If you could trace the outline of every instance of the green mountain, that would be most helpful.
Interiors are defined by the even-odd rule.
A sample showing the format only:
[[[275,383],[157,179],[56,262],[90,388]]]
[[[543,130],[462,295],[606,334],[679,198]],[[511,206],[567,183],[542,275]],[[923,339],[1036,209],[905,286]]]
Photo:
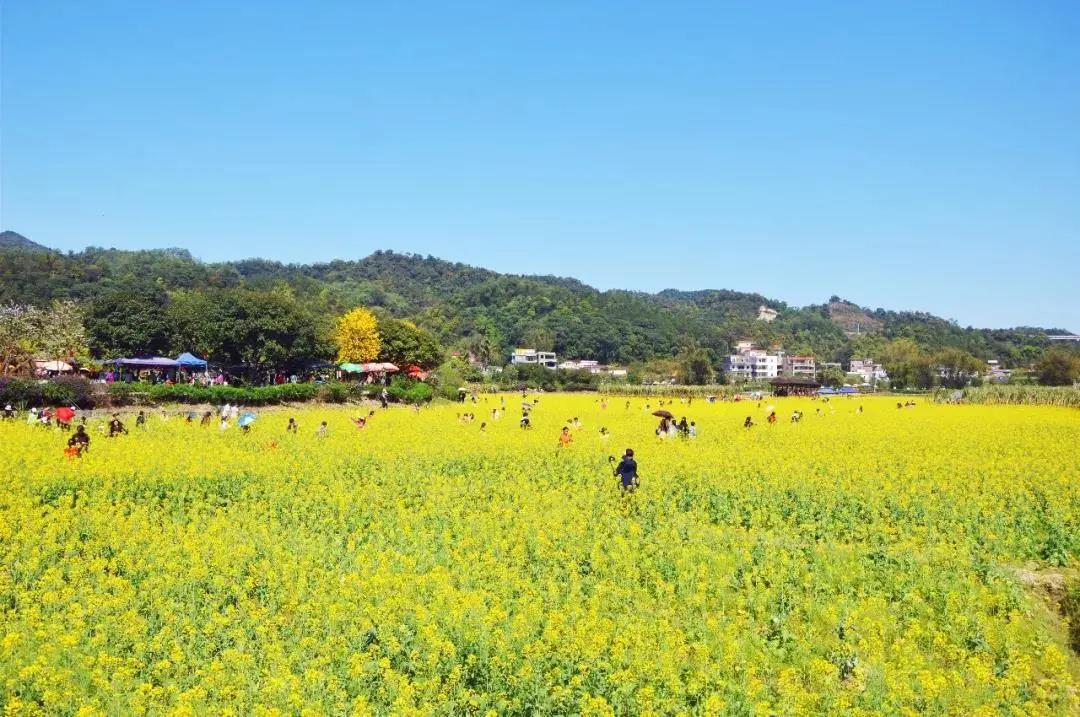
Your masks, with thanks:
[[[853,355],[875,355],[888,340],[908,337],[930,351],[956,347],[981,358],[997,358],[1009,365],[1027,365],[1048,346],[1047,333],[1065,333],[1058,328],[975,329],[923,313],[867,309],[835,297],[821,304],[799,308],[756,294],[724,290],[641,292],[618,290],[600,291],[571,278],[505,274],[426,256],[380,251],[362,259],[300,265],[259,259],[214,263],[202,263],[184,249],[131,251],[93,247],[67,254],[55,253],[13,232],[3,232],[0,247],[0,302],[39,304],[68,298],[86,302],[92,313],[125,291],[125,296],[146,296],[165,306],[188,294],[232,291],[261,292],[298,305],[305,314],[326,319],[361,304],[398,318],[409,318],[448,345],[466,351],[485,344],[491,353],[506,355],[515,345],[548,343],[563,357],[625,363],[671,356],[686,345],[703,347],[717,362],[739,340],[749,338],[763,345],[781,344],[790,352],[813,353],[821,360],[847,361]],[[757,320],[759,306],[777,310],[775,321]],[[158,343],[146,350],[172,349],[164,329]]]
[[[0,250],[7,249],[18,249],[32,251],[47,252],[51,252],[51,250],[30,240],[24,236],[16,232],[8,230],[0,233]]]

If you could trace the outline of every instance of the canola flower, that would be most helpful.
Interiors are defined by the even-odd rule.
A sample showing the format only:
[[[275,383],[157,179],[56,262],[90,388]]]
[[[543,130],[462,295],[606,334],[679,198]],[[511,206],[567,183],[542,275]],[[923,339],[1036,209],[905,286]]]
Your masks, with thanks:
[[[381,411],[360,431],[349,409],[264,410],[249,434],[151,417],[146,426],[111,440],[94,431],[90,453],[74,460],[63,457],[64,434],[16,422],[0,425],[0,701],[6,714],[285,715],[302,714],[873,715],[1062,715],[1078,711],[1076,662],[1010,572],[1016,564],[1069,565],[1080,555],[1080,413],[1059,407],[922,405],[899,411],[889,399],[832,400],[771,399],[781,421],[766,425],[764,405],[673,401],[668,408],[697,422],[698,438],[660,440],[654,435],[656,399],[608,397],[543,395],[524,431],[511,410],[491,420],[497,402]],[[621,495],[607,459],[634,447],[642,484],[633,496]],[[574,416],[582,420],[572,443],[559,449],[558,432]],[[289,415],[298,417],[299,434],[284,431]],[[478,414],[471,424],[455,419],[464,410]]]

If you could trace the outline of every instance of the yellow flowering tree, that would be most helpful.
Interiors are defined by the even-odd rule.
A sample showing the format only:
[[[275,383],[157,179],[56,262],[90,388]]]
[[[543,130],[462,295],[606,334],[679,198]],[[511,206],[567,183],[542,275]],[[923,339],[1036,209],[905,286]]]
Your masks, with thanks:
[[[340,318],[336,327],[334,338],[338,348],[337,361],[362,363],[374,360],[378,356],[381,346],[377,320],[373,313],[364,307],[357,307]]]

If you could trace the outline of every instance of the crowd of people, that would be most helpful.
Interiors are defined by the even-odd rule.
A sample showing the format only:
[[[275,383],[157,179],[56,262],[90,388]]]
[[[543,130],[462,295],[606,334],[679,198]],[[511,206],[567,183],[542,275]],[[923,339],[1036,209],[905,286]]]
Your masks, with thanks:
[[[70,457],[79,457],[89,450],[92,441],[86,415],[76,419],[78,408],[70,407],[31,409],[27,412],[27,423],[46,427],[55,426],[65,432],[75,431],[66,441],[65,453]],[[197,411],[191,410],[178,412],[184,422],[210,428],[215,422],[222,432],[234,425],[248,433],[257,416],[241,406],[227,403],[218,409]],[[660,442],[674,439],[691,441],[698,437],[698,423],[683,416],[678,419],[665,406],[674,407],[676,401],[660,399],[654,412],[651,401],[644,404],[644,409],[660,419],[653,433]],[[613,476],[618,477],[621,491],[632,492],[640,485],[637,463],[632,448],[627,448],[619,460],[609,455],[609,459],[614,465]],[[581,429],[584,423],[578,415],[566,419],[557,437],[557,450],[568,450],[575,442],[574,431]],[[107,420],[97,422],[97,430],[103,437],[112,438],[128,435],[128,429],[118,413],[113,413]],[[520,428],[528,431],[533,428],[532,414],[540,405],[540,398],[522,393]],[[506,396],[498,396],[498,406],[490,409],[489,420],[494,423],[500,420],[506,409]],[[375,411],[371,410],[366,414],[349,418],[358,430],[364,430],[375,416]],[[285,427],[286,435],[298,435],[302,430],[295,417],[289,416]],[[765,421],[772,426],[779,421],[774,405],[764,406]],[[458,422],[469,425],[477,421],[474,410],[457,414]],[[148,418],[147,410],[139,410],[135,418],[135,430],[145,428]],[[329,435],[329,423],[323,419],[315,429],[315,436],[323,438]],[[610,439],[611,433],[605,425],[598,428],[599,441],[603,445]],[[2,417],[7,420],[16,419],[16,410],[9,404],[4,407]],[[804,416],[803,410],[795,409],[789,419],[792,424],[800,423]],[[476,394],[461,393],[461,400],[479,404],[481,400]],[[749,429],[757,425],[752,416],[746,416],[742,427]],[[608,398],[598,398],[597,402],[602,413],[608,409]],[[388,397],[385,390],[379,398],[382,408],[388,407]],[[900,409],[915,407],[911,400],[896,405]],[[480,421],[480,433],[487,433],[488,421]],[[162,409],[160,418],[169,421],[170,413]],[[692,405],[693,398],[679,401],[686,406]],[[626,399],[624,406],[628,410],[633,403]],[[855,412],[862,415],[863,407],[859,404]],[[815,411],[819,416],[824,414],[819,406]],[[483,403],[488,403],[490,397],[484,396]]]

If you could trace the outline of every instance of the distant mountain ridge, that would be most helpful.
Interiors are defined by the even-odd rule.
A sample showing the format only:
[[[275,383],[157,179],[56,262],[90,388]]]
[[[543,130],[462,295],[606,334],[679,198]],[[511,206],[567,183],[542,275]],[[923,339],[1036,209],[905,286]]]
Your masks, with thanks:
[[[721,357],[742,339],[816,355],[827,361],[874,353],[886,340],[908,337],[929,349],[960,348],[982,358],[997,358],[1014,363],[1028,362],[1049,344],[1047,335],[1067,331],[1032,327],[985,329],[966,328],[927,313],[864,308],[835,296],[821,304],[798,308],[760,294],[721,289],[687,291],[668,289],[655,294],[625,290],[600,291],[573,278],[506,274],[427,256],[380,250],[360,260],[338,260],[309,264],[287,264],[262,258],[204,264],[183,249],[129,251],[93,247],[62,255],[11,231],[0,233],[0,302],[40,303],[62,298],[89,300],[134,284],[147,285],[167,299],[172,292],[242,288],[260,291],[285,290],[314,312],[336,315],[356,305],[375,306],[396,317],[410,318],[452,346],[485,337],[504,351],[527,340],[547,337],[563,356],[625,362],[672,355],[681,346],[694,343]],[[774,322],[757,320],[760,305],[777,311]]]
[[[0,249],[17,249],[47,252],[53,252],[53,250],[32,241],[17,232],[8,230],[0,232]]]

